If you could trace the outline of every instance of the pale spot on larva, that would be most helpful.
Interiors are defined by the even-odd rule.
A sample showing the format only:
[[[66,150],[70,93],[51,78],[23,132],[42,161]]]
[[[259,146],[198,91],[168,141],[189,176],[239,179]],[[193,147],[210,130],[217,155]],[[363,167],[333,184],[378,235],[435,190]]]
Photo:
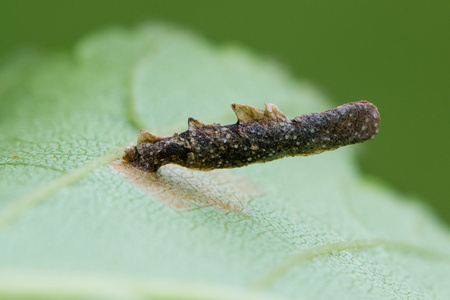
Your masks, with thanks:
[[[378,127],[378,123],[374,123],[374,127]]]
[[[230,139],[231,138],[231,134],[227,134],[226,137],[228,139]]]
[[[363,125],[362,128],[362,130],[366,130],[366,126]]]
[[[253,159],[250,157],[246,160],[251,161]]]
[[[347,125],[350,127],[352,124],[350,121]]]
[[[234,145],[234,147],[236,150],[239,146],[238,145]]]

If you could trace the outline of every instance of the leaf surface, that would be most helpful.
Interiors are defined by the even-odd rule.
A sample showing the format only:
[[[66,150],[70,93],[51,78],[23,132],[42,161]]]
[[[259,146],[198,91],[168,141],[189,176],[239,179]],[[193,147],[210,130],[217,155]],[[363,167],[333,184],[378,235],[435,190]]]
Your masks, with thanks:
[[[156,134],[167,135],[186,130],[189,116],[205,122],[235,123],[230,105],[234,102],[262,107],[265,102],[274,103],[291,118],[301,114],[331,109],[332,105],[308,83],[295,81],[276,64],[235,47],[216,47],[185,31],[163,24],[150,24],[130,30],[113,28],[96,33],[79,42],[72,53],[22,53],[4,60],[0,80],[0,297],[67,299],[424,299],[449,299],[450,295],[449,233],[423,206],[411,203],[386,188],[364,179],[355,165],[355,146],[315,156],[289,158],[239,169],[216,171],[232,178],[244,178],[262,190],[253,200],[242,204],[246,212],[224,213],[194,202],[208,191],[208,197],[225,201],[234,194],[223,181],[213,181],[198,188],[192,183],[208,180],[209,173],[176,172],[171,175],[181,184],[192,185],[195,192],[192,209],[175,209],[133,184],[133,180],[118,174],[109,164],[122,156],[125,146],[135,142],[139,128],[145,128]]]

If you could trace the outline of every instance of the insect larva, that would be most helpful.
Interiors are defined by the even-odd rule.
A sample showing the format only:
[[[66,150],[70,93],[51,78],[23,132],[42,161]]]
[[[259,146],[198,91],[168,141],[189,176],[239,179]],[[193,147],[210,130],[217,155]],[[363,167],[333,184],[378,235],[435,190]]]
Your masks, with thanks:
[[[156,171],[165,164],[176,164],[189,168],[207,171],[219,168],[233,168],[240,167],[255,163],[262,163],[288,156],[307,155],[316,154],[329,150],[333,150],[346,145],[360,143],[374,138],[378,131],[380,123],[380,116],[375,105],[366,101],[360,101],[343,105],[331,110],[320,113],[306,114],[290,119],[273,104],[266,104],[264,110],[248,105],[233,104],[232,107],[238,119],[237,123],[224,126],[218,123],[206,124],[192,118],[188,120],[189,129],[179,134],[175,133],[172,137],[162,137],[154,135],[146,130],[140,130],[137,145],[132,147],[127,147],[123,159],[139,169],[152,172]]]

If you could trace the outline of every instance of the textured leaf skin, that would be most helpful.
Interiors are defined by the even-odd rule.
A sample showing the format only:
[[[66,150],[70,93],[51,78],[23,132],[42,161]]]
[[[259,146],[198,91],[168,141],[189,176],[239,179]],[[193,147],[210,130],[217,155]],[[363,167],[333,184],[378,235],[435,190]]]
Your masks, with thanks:
[[[213,47],[189,33],[163,24],[152,24],[129,30],[117,28],[102,31],[84,39],[68,54],[22,53],[3,62],[0,83],[0,299],[39,299],[289,299],[450,299],[449,232],[423,206],[408,203],[399,195],[362,177],[355,165],[355,146],[311,157],[295,157],[223,172],[248,178],[263,190],[263,195],[244,205],[249,213],[221,213],[207,207],[188,210],[175,210],[146,193],[112,170],[109,164],[123,155],[123,149],[136,140],[139,129],[144,128],[156,134],[166,135],[187,130],[186,120],[191,117],[210,123],[232,124],[236,120],[229,108],[231,103],[243,103],[260,107],[267,102],[274,103],[291,118],[298,114],[322,111],[334,107],[307,83],[294,81],[276,64],[233,47]],[[173,174],[188,183],[196,175]],[[221,192],[212,183],[211,191]]]

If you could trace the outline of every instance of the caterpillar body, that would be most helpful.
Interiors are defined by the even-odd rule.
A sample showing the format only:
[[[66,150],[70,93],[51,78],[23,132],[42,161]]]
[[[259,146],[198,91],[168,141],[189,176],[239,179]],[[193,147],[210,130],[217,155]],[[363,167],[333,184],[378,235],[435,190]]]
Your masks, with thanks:
[[[172,137],[163,137],[154,135],[146,130],[140,130],[136,146],[126,148],[123,159],[136,167],[145,171],[154,172],[166,164],[177,164],[184,167],[206,171],[223,168],[232,168],[241,167],[255,163],[262,163],[282,158],[287,156],[310,155],[352,144],[361,143],[374,138],[378,132],[380,123],[380,116],[375,105],[366,101],[359,101],[340,106],[326,112],[306,114],[290,119],[273,104],[265,104],[265,111],[250,105],[235,104],[231,106],[237,117],[238,123],[224,126],[218,123],[206,124],[192,118],[188,120],[189,129],[179,134],[175,133]]]

